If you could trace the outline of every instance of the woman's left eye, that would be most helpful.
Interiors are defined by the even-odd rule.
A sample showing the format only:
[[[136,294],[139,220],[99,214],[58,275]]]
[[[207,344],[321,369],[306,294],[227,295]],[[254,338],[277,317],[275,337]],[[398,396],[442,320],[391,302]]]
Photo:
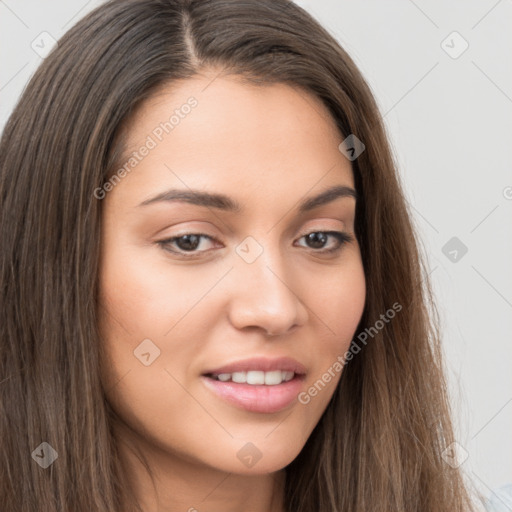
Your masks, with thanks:
[[[307,242],[313,244],[313,249],[317,249],[319,245],[324,245],[330,236],[336,240],[335,246],[327,249],[322,247],[316,252],[325,253],[333,253],[339,251],[347,243],[353,241],[353,236],[346,232],[332,231],[313,231],[301,237],[300,239],[306,239]]]
[[[312,249],[317,253],[333,253],[341,250],[344,245],[354,240],[353,236],[347,232],[333,231],[313,231],[299,238],[299,240],[304,239],[307,244],[311,244],[308,248]],[[188,257],[192,257],[198,254],[206,252],[208,250],[197,250],[201,245],[203,239],[215,241],[215,239],[207,235],[199,233],[188,233],[157,242],[163,249],[172,253]],[[324,247],[329,239],[332,238],[336,241],[334,247],[326,248]]]

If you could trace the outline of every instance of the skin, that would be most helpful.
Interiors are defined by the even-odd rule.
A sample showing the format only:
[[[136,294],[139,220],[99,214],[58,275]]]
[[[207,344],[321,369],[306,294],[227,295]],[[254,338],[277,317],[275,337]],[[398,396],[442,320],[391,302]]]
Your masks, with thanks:
[[[281,512],[283,508],[284,468],[297,456],[325,410],[340,378],[340,372],[306,405],[297,402],[273,414],[249,412],[229,404],[206,388],[200,377],[207,370],[254,356],[295,358],[308,368],[302,390],[307,390],[348,349],[362,314],[365,300],[365,277],[359,248],[354,232],[356,199],[345,196],[300,215],[296,203],[335,185],[354,186],[351,164],[337,148],[343,138],[322,102],[307,92],[282,84],[258,86],[243,84],[237,76],[215,77],[212,72],[172,85],[147,100],[126,125],[127,155],[141,146],[156,127],[193,95],[199,104],[103,198],[99,312],[104,353],[102,375],[106,396],[120,420],[114,424],[131,487],[145,511],[220,511]],[[205,190],[228,195],[242,204],[243,212],[235,213],[182,202],[157,202],[143,207],[138,204],[170,188]],[[170,252],[157,242],[188,233],[202,233],[214,239],[202,238],[191,259]],[[320,250],[340,246],[334,236],[314,245],[304,237],[310,232],[344,231],[355,236],[335,253],[322,255]],[[255,262],[247,263],[234,249],[249,235],[264,249]],[[147,367],[133,353],[144,339],[151,339],[161,354]],[[251,468],[242,463],[236,453],[250,441],[263,455]],[[186,254],[187,245],[182,240],[166,246]],[[144,458],[153,473],[153,482],[141,462]]]

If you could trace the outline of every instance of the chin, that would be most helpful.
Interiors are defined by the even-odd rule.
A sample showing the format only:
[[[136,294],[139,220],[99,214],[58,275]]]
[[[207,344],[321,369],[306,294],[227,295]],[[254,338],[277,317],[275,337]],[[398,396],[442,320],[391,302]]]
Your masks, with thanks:
[[[237,474],[250,475],[262,475],[276,472],[281,470],[290,464],[298,455],[303,448],[303,444],[292,445],[281,439],[270,440],[268,437],[266,440],[245,442],[237,440],[235,450],[223,450],[222,455],[215,459],[215,467],[223,471]],[[230,451],[232,456],[229,455]]]

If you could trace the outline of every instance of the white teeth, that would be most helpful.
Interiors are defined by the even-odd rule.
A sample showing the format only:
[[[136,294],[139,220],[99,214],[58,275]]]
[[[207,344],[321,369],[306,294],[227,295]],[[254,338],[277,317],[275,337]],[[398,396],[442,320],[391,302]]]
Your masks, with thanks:
[[[230,381],[237,383],[246,383],[252,385],[278,385],[284,382],[290,381],[295,375],[293,371],[286,371],[276,370],[267,372],[259,371],[235,372],[231,374],[229,373],[223,373],[211,376],[216,380],[224,382]]]
[[[232,374],[232,381],[236,383],[245,383],[246,381],[246,372],[235,372],[233,373]]]
[[[263,385],[265,382],[265,372],[259,371],[248,371],[247,374],[246,378],[246,382],[249,384],[256,385]]]
[[[283,379],[284,381],[288,381],[294,378],[294,372],[290,371],[286,371],[281,373],[283,373]]]
[[[275,371],[264,372],[264,381],[265,385],[276,385],[281,383],[283,379],[282,376],[282,372],[279,370]]]

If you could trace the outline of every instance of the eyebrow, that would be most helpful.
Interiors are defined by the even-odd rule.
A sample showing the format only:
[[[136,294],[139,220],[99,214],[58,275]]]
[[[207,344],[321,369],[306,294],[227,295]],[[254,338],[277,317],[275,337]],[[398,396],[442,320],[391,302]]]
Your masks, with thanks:
[[[146,200],[139,204],[139,206],[145,206],[160,202],[168,202],[179,201],[210,208],[214,208],[235,213],[239,213],[243,211],[243,206],[238,202],[232,198],[223,194],[213,193],[197,190],[192,190],[170,189]],[[302,200],[299,204],[298,209],[299,213],[304,213],[343,197],[351,197],[357,200],[359,196],[353,188],[342,185],[338,185],[329,188],[314,196]]]

